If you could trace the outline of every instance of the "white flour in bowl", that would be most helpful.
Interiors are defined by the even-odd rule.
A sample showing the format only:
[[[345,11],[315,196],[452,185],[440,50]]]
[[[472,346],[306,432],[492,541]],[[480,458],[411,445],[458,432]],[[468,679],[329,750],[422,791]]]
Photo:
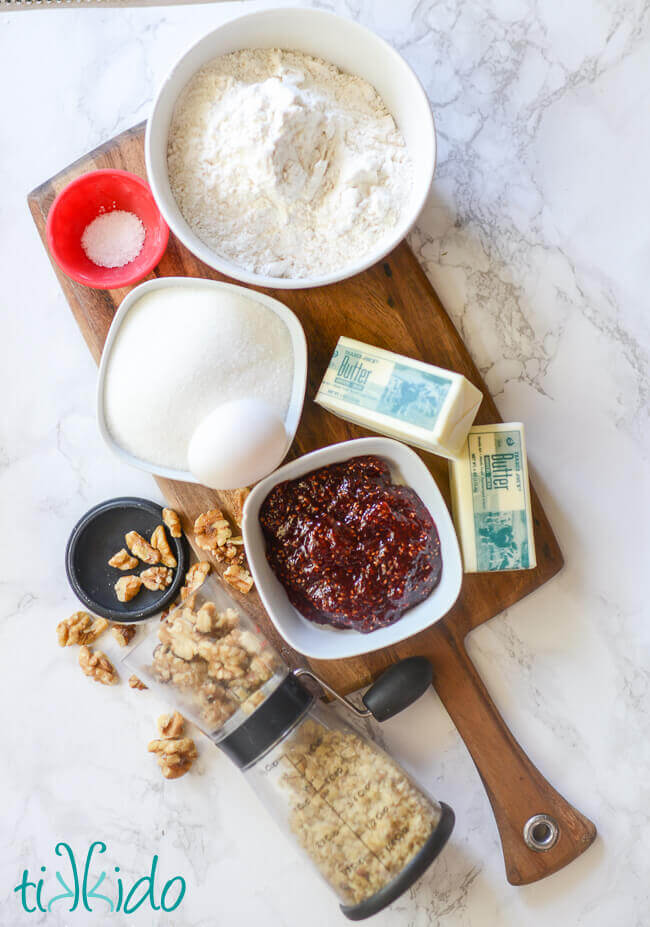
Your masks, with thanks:
[[[197,73],[180,96],[173,115],[168,142],[168,166],[171,189],[185,219],[200,239],[218,254],[251,271],[278,277],[310,278],[341,269],[368,253],[397,223],[411,192],[412,168],[405,142],[382,99],[369,83],[322,60],[299,52],[271,49],[242,50],[216,59]]]

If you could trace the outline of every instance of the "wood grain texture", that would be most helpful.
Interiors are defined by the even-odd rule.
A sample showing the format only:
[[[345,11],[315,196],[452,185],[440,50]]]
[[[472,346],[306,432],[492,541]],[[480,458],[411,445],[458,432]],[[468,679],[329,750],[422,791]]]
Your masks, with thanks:
[[[531,492],[538,562],[535,570],[506,573],[465,575],[458,602],[441,622],[396,646],[362,657],[336,661],[311,661],[312,668],[343,694],[368,684],[392,661],[414,654],[427,656],[433,664],[436,690],[463,738],[486,788],[500,832],[508,880],[516,885],[535,881],[566,865],[593,842],[596,827],[560,796],[531,763],[506,727],[466,652],[463,641],[469,632],[546,582],[562,568],[562,554],[535,491]],[[301,319],[308,343],[309,369],[303,417],[289,456],[294,457],[325,445],[370,433],[330,414],[312,402],[339,336],[342,334],[464,373],[485,395],[476,423],[500,422],[496,406],[454,326],[410,248],[403,242],[386,260],[349,280],[325,288],[265,291],[290,307]],[[29,194],[29,207],[44,242],[46,218],[54,197],[77,175],[96,168],[115,167],[146,176],[143,149],[144,126],[140,124],[92,152]],[[93,357],[98,362],[112,318],[127,290],[99,291],[74,283],[55,266],[55,271]],[[221,493],[191,484],[159,479],[160,488],[170,505],[179,512],[190,541],[193,521],[201,512],[218,505],[232,517],[241,503],[237,493]],[[192,256],[171,234],[168,249],[152,276],[191,276],[226,279]],[[560,838],[554,848],[542,853],[528,850],[521,833],[525,821],[536,813],[548,813],[560,824]],[[245,612],[251,614],[292,667],[306,662],[280,639],[254,591],[246,597],[231,590]],[[447,463],[439,457],[422,453],[449,505]]]

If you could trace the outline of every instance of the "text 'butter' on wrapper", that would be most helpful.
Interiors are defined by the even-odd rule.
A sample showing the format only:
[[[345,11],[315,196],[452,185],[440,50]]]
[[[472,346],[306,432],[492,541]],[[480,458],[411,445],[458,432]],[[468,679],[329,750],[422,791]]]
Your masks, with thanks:
[[[536,559],[527,462],[523,425],[519,423],[503,423],[473,427],[468,433],[461,456],[449,463],[453,516],[461,548],[465,572],[483,572],[528,569],[536,567]]]
[[[482,400],[482,393],[460,374],[413,359],[345,337],[340,337],[315,399],[318,404],[344,419],[364,427],[447,458],[459,455]]]

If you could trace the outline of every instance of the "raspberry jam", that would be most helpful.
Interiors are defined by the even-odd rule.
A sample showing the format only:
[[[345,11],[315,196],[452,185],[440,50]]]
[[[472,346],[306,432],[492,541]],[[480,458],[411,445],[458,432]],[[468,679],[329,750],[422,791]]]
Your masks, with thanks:
[[[266,542],[267,558],[272,569],[285,588],[292,604],[310,621],[339,628],[352,628],[365,633],[393,623],[406,611],[426,598],[440,581],[442,565],[438,532],[429,512],[413,489],[393,483],[387,463],[379,457],[366,455],[317,469],[299,478],[276,485],[263,502],[259,516]]]

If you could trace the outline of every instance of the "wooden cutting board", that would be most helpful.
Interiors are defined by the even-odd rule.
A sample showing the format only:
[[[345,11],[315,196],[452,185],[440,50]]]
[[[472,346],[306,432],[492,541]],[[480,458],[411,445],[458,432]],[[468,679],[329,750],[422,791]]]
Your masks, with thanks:
[[[465,575],[459,599],[450,613],[431,628],[389,649],[358,658],[335,661],[312,661],[312,668],[343,694],[367,685],[390,663],[413,654],[428,656],[434,666],[434,687],[466,743],[488,794],[500,832],[508,880],[515,885],[533,882],[563,867],[587,848],[595,838],[595,826],[566,802],[534,767],[505,725],[465,650],[464,639],[474,629],[542,585],[559,571],[564,561],[549,523],[533,488],[532,503],[538,563],[535,570],[506,573]],[[308,343],[309,369],[304,414],[289,457],[369,433],[339,419],[312,402],[340,334],[461,372],[485,395],[476,423],[500,422],[498,411],[473,361],[408,244],[402,243],[382,262],[351,279],[324,288],[265,291],[289,306],[301,319]],[[44,244],[46,219],[54,198],[72,179],[89,170],[112,166],[146,176],[143,147],[144,125],[139,125],[94,150],[32,192],[27,201]],[[94,359],[98,362],[113,315],[128,290],[98,291],[76,284],[53,266]],[[168,503],[182,515],[184,528],[190,539],[193,521],[200,512],[219,506],[232,517],[241,501],[237,493],[220,493],[195,485],[161,479],[157,480]],[[226,279],[192,256],[171,234],[167,252],[154,272],[155,276],[179,275]],[[523,826],[534,814],[547,813],[558,823],[560,836],[554,847],[542,852],[530,850],[523,839]],[[247,596],[235,595],[293,667],[306,662],[279,639],[254,590]],[[447,462],[421,451],[446,500],[449,505]]]

